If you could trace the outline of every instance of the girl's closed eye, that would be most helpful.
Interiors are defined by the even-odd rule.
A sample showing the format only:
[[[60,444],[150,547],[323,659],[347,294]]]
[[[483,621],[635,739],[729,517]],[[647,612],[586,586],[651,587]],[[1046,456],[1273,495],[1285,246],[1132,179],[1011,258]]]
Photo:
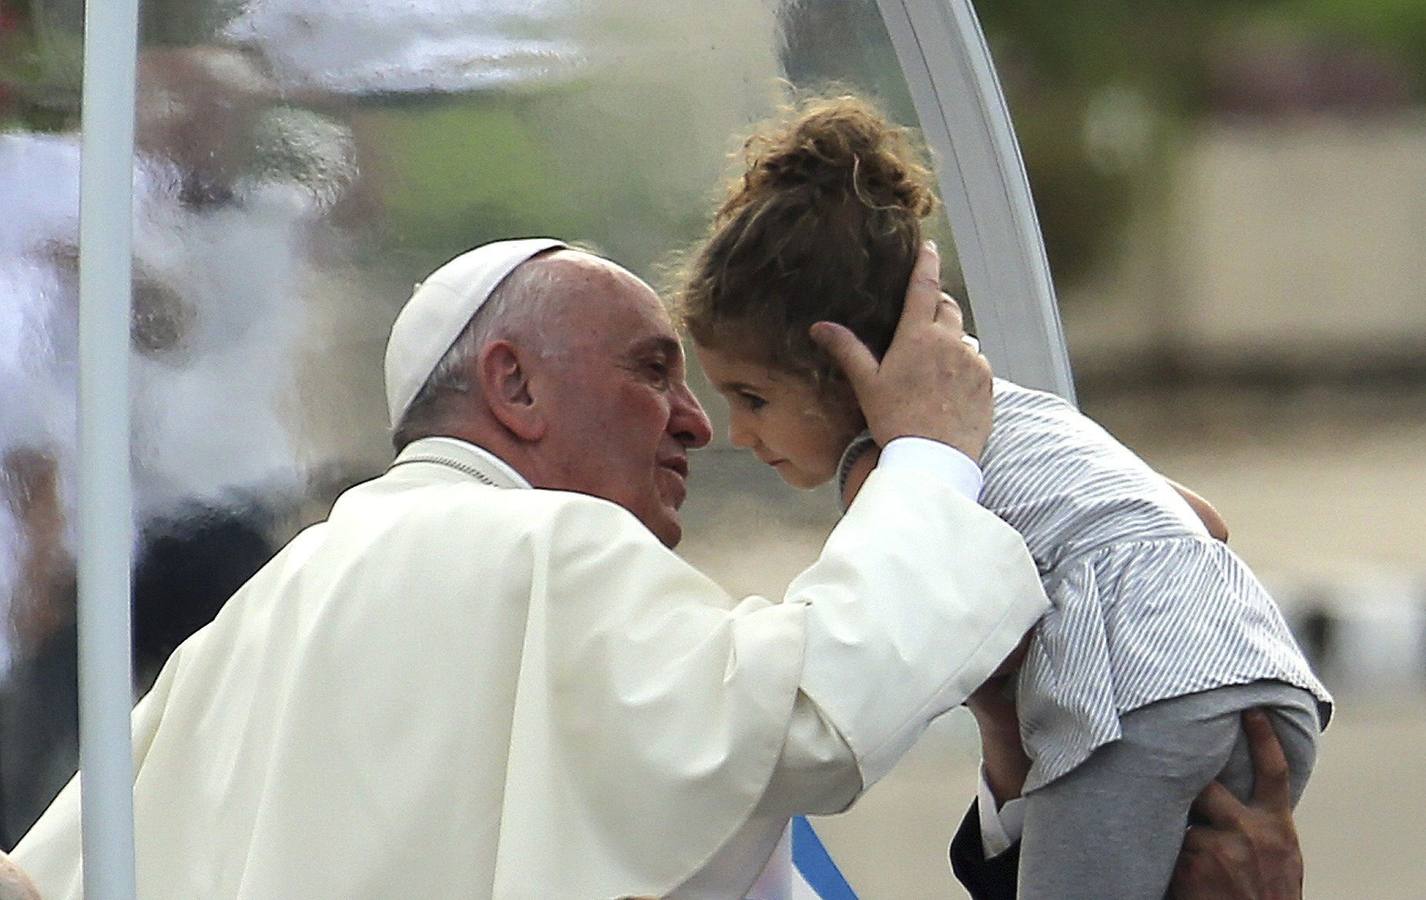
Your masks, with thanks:
[[[750,392],[741,391],[736,394],[737,399],[749,412],[756,412],[768,404],[764,398]]]

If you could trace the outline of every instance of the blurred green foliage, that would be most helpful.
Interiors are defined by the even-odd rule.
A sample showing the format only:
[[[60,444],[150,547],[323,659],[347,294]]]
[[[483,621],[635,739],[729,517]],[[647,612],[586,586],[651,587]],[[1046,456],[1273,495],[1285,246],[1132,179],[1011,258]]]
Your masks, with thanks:
[[[43,12],[41,0],[5,0],[0,6],[0,130],[62,131],[78,127],[79,101],[83,52],[82,35],[78,30],[52,27]]]
[[[1262,14],[1280,22],[1295,23],[1320,39],[1353,38],[1389,54],[1402,65],[1409,68],[1413,75],[1414,98],[1417,103],[1426,102],[1426,3],[1421,0],[1283,0],[1279,3],[1267,4]]]
[[[359,110],[353,119],[362,145],[381,155],[367,161],[366,178],[377,180],[390,238],[402,250],[413,255],[418,267],[435,263],[499,235],[533,233],[549,229],[549,221],[568,222],[572,214],[556,180],[548,177],[551,164],[549,150],[509,98],[476,97],[453,99],[382,102]]]
[[[1053,269],[1061,282],[1076,280],[1100,264],[1122,234],[1130,207],[1154,207],[1166,187],[1163,174],[1193,123],[1212,111],[1215,89],[1223,89],[1221,64],[1241,34],[1266,29],[1322,51],[1347,49],[1377,58],[1406,75],[1407,102],[1426,101],[1426,1],[1409,0],[1083,0],[1072,4],[1033,0],[998,0],[977,5],[1014,117]],[[1124,152],[1107,154],[1092,140],[1094,110],[1113,95],[1138,98],[1138,127],[1129,127]]]

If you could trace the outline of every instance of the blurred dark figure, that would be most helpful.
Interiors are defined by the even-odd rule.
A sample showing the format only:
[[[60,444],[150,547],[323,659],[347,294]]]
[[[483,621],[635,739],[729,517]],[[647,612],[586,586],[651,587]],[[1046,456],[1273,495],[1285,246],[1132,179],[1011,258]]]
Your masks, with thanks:
[[[1336,638],[1336,618],[1328,609],[1328,601],[1324,592],[1319,591],[1311,599],[1305,611],[1298,614],[1292,624],[1295,635],[1314,669],[1327,678],[1335,677],[1337,662],[1333,654]]]
[[[142,550],[135,569],[133,639],[136,696],[148,691],[164,662],[186,638],[212,620],[229,597],[275,554],[277,546],[267,537],[272,518],[255,503],[234,509],[197,507],[186,515],[155,521],[145,530]]]
[[[277,550],[268,536],[272,517],[262,505],[253,503],[233,508],[194,507],[181,514],[151,522],[144,529],[134,571],[133,606],[134,695],[146,692],[163,664],[182,641],[213,619],[229,597]],[[59,585],[60,594],[49,599],[55,626],[33,649],[22,647],[0,693],[0,848],[11,850],[74,773],[78,767],[77,638],[74,617],[74,586],[72,574]]]

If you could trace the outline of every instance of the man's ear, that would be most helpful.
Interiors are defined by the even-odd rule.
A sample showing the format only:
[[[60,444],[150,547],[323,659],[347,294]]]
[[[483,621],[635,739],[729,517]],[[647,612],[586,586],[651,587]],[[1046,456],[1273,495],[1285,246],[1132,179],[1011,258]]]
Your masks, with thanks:
[[[547,431],[548,424],[530,389],[530,370],[528,364],[534,360],[527,351],[507,340],[498,340],[485,345],[477,361],[477,376],[492,413],[499,422],[520,440],[531,442],[540,440]]]

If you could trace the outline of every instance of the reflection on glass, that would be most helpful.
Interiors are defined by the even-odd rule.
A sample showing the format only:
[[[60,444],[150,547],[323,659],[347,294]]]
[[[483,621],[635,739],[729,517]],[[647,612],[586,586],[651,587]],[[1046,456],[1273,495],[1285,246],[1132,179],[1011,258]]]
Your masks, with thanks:
[[[566,79],[579,75],[583,53],[571,34],[577,4],[563,0],[490,0],[478,3],[383,0],[349,7],[302,0],[259,1],[247,4],[221,28],[220,39],[254,49],[264,57],[278,83],[287,91],[313,91],[357,96],[390,93],[454,93]]]
[[[318,515],[336,490],[381,468],[389,454],[381,406],[380,359],[386,328],[415,281],[444,259],[486,239],[538,233],[584,241],[649,276],[701,233],[740,133],[770,113],[789,88],[835,83],[872,94],[909,125],[911,108],[874,2],[680,4],[554,0],[380,0],[353,6],[302,0],[146,1],[139,64],[132,327],[136,689],[302,521]],[[77,0],[29,0],[0,10],[0,346],[0,593],[8,627],[0,644],[0,845],[11,846],[74,768],[74,542],[79,72],[82,6]]]

